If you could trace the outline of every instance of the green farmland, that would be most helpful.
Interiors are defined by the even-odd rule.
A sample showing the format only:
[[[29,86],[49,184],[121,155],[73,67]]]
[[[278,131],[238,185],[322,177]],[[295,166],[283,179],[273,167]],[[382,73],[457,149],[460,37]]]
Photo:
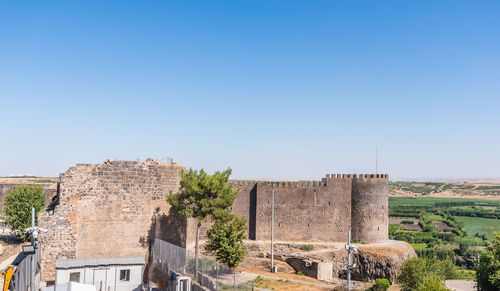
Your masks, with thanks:
[[[458,222],[463,223],[465,229],[469,234],[473,235],[477,233],[486,235],[486,237],[490,240],[494,238],[494,232],[500,232],[500,220],[498,219],[483,218],[479,217],[474,217],[456,216],[455,218]]]
[[[412,244],[418,256],[435,260],[449,260],[462,270],[471,276],[476,257],[482,252],[482,247],[486,246],[494,237],[494,232],[500,232],[500,200],[449,198],[424,197],[389,197],[389,215],[392,219],[389,228],[389,239],[402,240]],[[409,220],[418,222],[415,224],[408,224]]]

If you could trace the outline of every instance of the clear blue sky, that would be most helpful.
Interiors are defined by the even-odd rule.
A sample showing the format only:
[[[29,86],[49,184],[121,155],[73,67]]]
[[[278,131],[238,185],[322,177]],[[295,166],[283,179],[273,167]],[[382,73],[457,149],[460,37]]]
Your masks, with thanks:
[[[320,178],[326,173],[362,173],[375,171],[375,147],[379,148],[379,169],[395,177],[500,177],[500,1],[241,1],[2,1],[0,7],[0,175],[18,174],[57,175],[76,163],[99,163],[108,158],[136,159],[173,157],[175,161],[191,167],[212,170],[232,167],[234,177],[261,178]]]

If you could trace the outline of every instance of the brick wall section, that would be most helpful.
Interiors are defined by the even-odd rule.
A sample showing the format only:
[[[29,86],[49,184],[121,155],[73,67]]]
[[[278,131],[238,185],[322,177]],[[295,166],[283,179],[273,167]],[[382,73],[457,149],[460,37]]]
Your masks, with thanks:
[[[150,238],[157,236],[180,245],[185,245],[185,220],[170,213],[165,199],[170,190],[177,191],[179,187],[179,171],[182,167],[176,164],[159,164],[152,159],[145,162],[108,161],[103,164],[80,164],[61,174],[60,201],[53,214],[46,212],[39,216],[39,225],[50,232],[40,236],[42,255],[43,281],[53,281],[55,274],[55,260],[73,258],[118,257],[131,256],[146,256]]]

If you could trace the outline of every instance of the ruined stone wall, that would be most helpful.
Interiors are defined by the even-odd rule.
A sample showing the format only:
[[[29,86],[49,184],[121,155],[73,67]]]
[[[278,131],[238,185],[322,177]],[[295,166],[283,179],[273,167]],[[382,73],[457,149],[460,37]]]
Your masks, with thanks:
[[[373,175],[354,175],[352,190],[352,237],[362,242],[370,243],[388,239],[388,175],[383,174]]]
[[[43,281],[53,281],[55,274],[55,259],[139,256],[146,256],[150,239],[156,236],[179,245],[185,245],[185,219],[170,213],[165,199],[170,190],[177,191],[179,187],[179,171],[182,167],[176,164],[159,164],[152,159],[145,162],[108,161],[103,164],[79,164],[61,175],[59,204],[53,212],[42,213],[39,218],[39,226],[48,229],[48,233],[40,235],[43,275]]]

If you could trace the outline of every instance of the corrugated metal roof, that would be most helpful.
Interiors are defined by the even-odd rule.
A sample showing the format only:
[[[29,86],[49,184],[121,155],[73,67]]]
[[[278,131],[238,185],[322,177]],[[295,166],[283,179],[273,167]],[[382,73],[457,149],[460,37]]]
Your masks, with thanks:
[[[144,257],[120,257],[116,258],[94,258],[80,259],[76,259],[56,260],[56,269],[64,269],[72,268],[91,267],[103,266],[120,265],[144,265],[145,261]]]

